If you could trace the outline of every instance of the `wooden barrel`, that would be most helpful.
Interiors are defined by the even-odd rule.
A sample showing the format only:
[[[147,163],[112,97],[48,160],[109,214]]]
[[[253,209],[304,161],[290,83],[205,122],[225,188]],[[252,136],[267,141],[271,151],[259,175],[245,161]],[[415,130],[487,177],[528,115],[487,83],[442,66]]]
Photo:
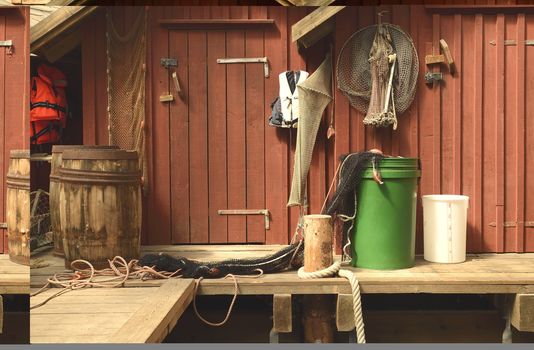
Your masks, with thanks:
[[[60,229],[59,208],[59,170],[62,160],[62,155],[65,150],[80,149],[118,149],[118,146],[97,146],[75,145],[54,145],[52,149],[51,165],[50,176],[49,203],[50,210],[51,230],[52,230],[54,247],[53,248],[53,254],[60,257],[64,257],[63,244],[63,240]]]
[[[30,249],[30,150],[12,150],[10,153],[9,167],[6,179],[7,188],[6,195],[6,217],[8,237],[8,248],[10,260],[20,264],[29,265]]]
[[[119,255],[127,260],[139,258],[142,213],[141,176],[137,152],[120,150],[79,150],[64,150],[62,157],[62,164],[59,170],[59,201],[60,225],[65,256],[65,265],[68,269],[73,260],[81,259],[89,261],[97,268],[109,267],[107,260]]]

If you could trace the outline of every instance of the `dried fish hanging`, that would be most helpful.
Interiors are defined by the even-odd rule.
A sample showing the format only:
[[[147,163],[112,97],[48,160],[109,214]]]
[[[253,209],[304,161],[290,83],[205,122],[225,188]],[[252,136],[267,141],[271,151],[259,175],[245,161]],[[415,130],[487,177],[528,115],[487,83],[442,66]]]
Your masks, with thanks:
[[[124,36],[118,33],[112,19],[112,9],[108,9],[107,16],[107,46],[108,102],[109,144],[118,146],[122,149],[138,151],[139,157],[139,167],[142,172],[143,188],[144,193],[148,192],[147,169],[147,163],[145,147],[145,85],[146,63],[146,10],[141,6],[139,13],[134,22],[128,25],[129,31]]]

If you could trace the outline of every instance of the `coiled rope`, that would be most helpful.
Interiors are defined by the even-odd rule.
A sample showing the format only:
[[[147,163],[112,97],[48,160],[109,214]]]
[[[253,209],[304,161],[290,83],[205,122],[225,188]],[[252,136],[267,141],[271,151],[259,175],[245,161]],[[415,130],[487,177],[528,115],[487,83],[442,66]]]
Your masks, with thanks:
[[[123,257],[117,256],[108,261],[110,267],[98,270],[89,261],[80,259],[71,262],[71,266],[74,271],[68,272],[57,273],[47,280],[47,284],[31,295],[33,297],[52,287],[63,288],[38,304],[30,307],[30,309],[35,309],[44,305],[51,300],[70,291],[85,288],[109,288],[122,287],[127,280],[132,279],[138,279],[142,280],[153,279],[167,279],[175,277],[180,277],[179,270],[172,272],[160,272],[149,266],[138,266],[138,260],[134,259],[127,263]],[[84,269],[79,265],[86,266]],[[109,277],[102,279],[98,277]]]
[[[334,276],[337,274],[341,277],[348,279],[351,286],[353,301],[353,306],[355,329],[357,339],[357,343],[361,344],[366,343],[364,326],[361,303],[361,296],[359,282],[356,276],[351,270],[341,269],[341,262],[337,261],[330,266],[322,270],[311,272],[306,272],[303,267],[299,268],[298,273],[298,277],[302,279],[307,279],[324,278]]]

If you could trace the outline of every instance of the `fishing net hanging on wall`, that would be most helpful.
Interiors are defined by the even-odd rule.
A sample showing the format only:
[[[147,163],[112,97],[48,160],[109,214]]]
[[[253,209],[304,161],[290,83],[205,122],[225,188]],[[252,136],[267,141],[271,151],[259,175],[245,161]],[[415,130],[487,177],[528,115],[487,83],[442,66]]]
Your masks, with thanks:
[[[366,27],[354,33],[344,44],[338,58],[336,73],[337,77],[338,87],[349,100],[352,106],[366,115],[364,123],[368,125],[381,126],[396,125],[396,116],[407,110],[415,97],[419,67],[417,52],[410,36],[399,27],[391,24],[380,24]],[[388,100],[387,89],[391,72],[393,72],[392,76],[391,100]]]
[[[145,84],[146,62],[146,11],[141,7],[135,22],[127,24],[128,31],[123,36],[119,34],[113,21],[111,8],[106,14],[107,22],[107,48],[108,104],[109,144],[118,146],[122,149],[138,151],[139,159],[139,165],[143,175],[143,190],[146,194],[148,190],[147,171],[147,163],[145,145]]]
[[[50,216],[49,197],[49,193],[40,189],[30,193],[30,250],[33,251],[44,246],[48,246],[52,244],[52,237]]]

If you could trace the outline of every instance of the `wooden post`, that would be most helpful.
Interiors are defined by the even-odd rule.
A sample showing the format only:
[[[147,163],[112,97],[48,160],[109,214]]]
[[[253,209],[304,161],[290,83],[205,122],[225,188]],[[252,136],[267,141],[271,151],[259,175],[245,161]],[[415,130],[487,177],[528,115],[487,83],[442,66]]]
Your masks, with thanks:
[[[333,261],[332,243],[333,237],[333,229],[330,215],[308,215],[303,217],[304,243],[304,270],[307,272],[312,272],[324,269],[332,265]],[[333,301],[329,296],[321,295],[304,296],[303,303],[303,311],[304,333],[305,342],[312,343],[332,343],[334,335],[333,314],[334,316]],[[321,283],[319,279],[316,283]]]

